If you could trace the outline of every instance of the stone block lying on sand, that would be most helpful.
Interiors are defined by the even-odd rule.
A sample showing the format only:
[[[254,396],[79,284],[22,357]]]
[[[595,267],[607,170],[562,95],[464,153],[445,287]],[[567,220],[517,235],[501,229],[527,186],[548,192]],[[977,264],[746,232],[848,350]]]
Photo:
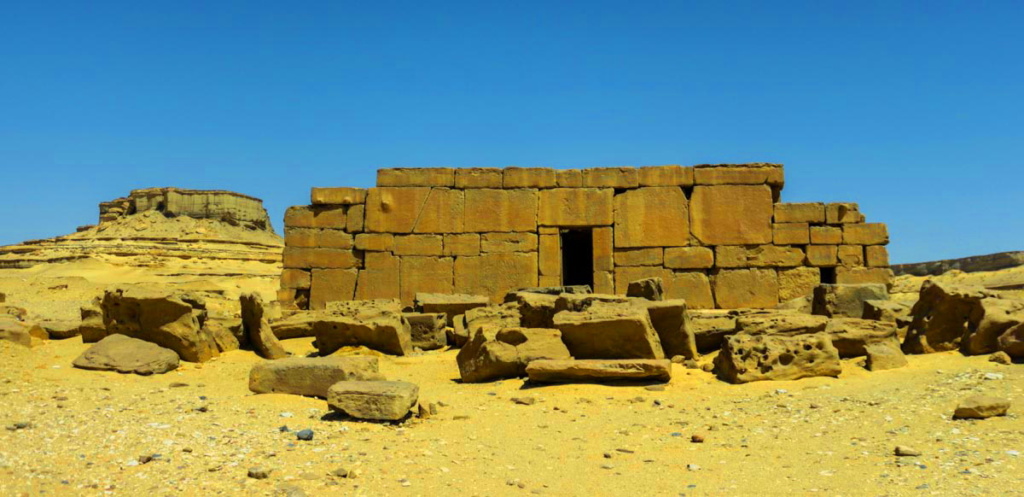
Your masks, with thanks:
[[[992,417],[1006,415],[1010,407],[1010,401],[1005,399],[996,397],[981,395],[975,395],[965,399],[958,404],[953,415],[954,419],[986,419]]]
[[[206,317],[205,303],[202,299],[186,294],[172,295],[155,290],[133,288],[109,290],[105,292],[101,305],[106,334],[120,334],[150,342],[175,351],[183,361],[203,362],[220,354],[215,340],[201,329]]]
[[[687,359],[696,359],[698,355],[695,336],[689,325],[689,319],[685,300],[681,299],[654,301],[635,299],[634,304],[647,309],[652,325],[657,333],[663,349],[665,357],[670,358],[679,355]]]
[[[715,371],[720,379],[732,383],[743,383],[767,380],[794,380],[807,377],[822,376],[838,376],[842,371],[838,350],[832,344],[828,335],[824,333],[791,336],[773,335],[752,335],[745,333],[739,333],[725,340],[721,351],[715,360]]]
[[[122,373],[132,373],[140,375],[162,374],[175,369],[179,366],[179,355],[173,351],[150,342],[129,337],[119,334],[114,334],[104,338],[85,351],[72,362],[74,366],[81,369],[115,371]]]
[[[666,359],[591,360],[573,360],[569,359],[557,360],[546,359],[531,361],[526,368],[526,372],[531,382],[546,383],[567,383],[580,382],[593,383],[627,381],[653,381],[668,382],[671,378],[671,362]]]
[[[338,411],[357,419],[381,421],[395,421],[400,420],[407,416],[410,410],[418,401],[419,388],[416,384],[398,381],[340,381],[329,388],[327,396],[328,404],[332,410]]]
[[[281,393],[326,398],[330,387],[341,381],[377,381],[386,379],[378,372],[378,358],[371,356],[345,356],[341,357],[295,357],[258,363],[251,368],[249,376],[249,389],[255,393]]]
[[[480,307],[484,307],[490,304],[488,297],[474,295],[460,294],[415,293],[415,307],[419,312],[428,313],[445,313],[447,317],[449,326],[452,326],[454,317],[458,315],[464,314],[471,309]]]
[[[525,375],[527,365],[533,361],[541,359],[567,359],[571,356],[561,338],[561,333],[555,329],[483,327],[475,331],[468,343],[460,350],[456,358],[463,383],[483,382],[506,378],[513,378]]]
[[[581,312],[563,311],[554,316],[554,326],[561,331],[563,340],[574,358],[581,359],[661,359],[665,358],[660,341],[646,309],[628,304],[596,304]]]

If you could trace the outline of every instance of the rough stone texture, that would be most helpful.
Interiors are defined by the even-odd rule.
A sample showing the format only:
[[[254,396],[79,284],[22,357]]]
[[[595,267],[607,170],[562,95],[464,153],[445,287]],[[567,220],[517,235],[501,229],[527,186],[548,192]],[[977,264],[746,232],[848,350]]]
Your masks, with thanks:
[[[869,343],[865,347],[867,357],[865,367],[870,371],[879,371],[899,368],[907,366],[908,362],[900,347],[898,340],[894,339]]]
[[[818,245],[838,245],[842,243],[842,229],[838,227],[828,226],[812,226],[809,228],[810,236],[810,243]]]
[[[47,320],[38,322],[38,325],[44,329],[49,339],[56,340],[62,340],[72,338],[78,335],[80,331],[79,327],[80,323],[78,321],[62,320]]]
[[[808,223],[775,223],[773,226],[773,242],[777,245],[806,245],[810,243],[809,228]]]
[[[454,292],[488,296],[492,302],[500,302],[508,289],[538,286],[537,254],[522,253],[503,253],[499,254],[487,254],[476,257],[458,257],[454,265]]]
[[[773,206],[771,189],[767,186],[724,185],[720,186],[696,186],[691,197],[690,207],[691,233],[705,245],[736,245],[767,244],[772,242],[772,226]]]
[[[80,308],[81,323],[79,327],[79,333],[82,337],[83,343],[90,343],[97,342],[108,335],[103,319],[103,313],[99,299],[93,299],[95,300]]]
[[[647,278],[629,282],[626,294],[629,297],[635,297],[644,299],[650,301],[659,301],[663,300],[664,291],[663,288],[663,282],[661,278],[656,277],[654,278]]]
[[[826,222],[825,204],[821,203],[779,203],[775,205],[774,214],[774,219],[776,223],[822,223]]]
[[[673,186],[688,187],[694,185],[694,171],[692,167],[685,167],[678,165],[666,165],[662,166],[651,166],[641,167],[637,169],[639,187],[656,186]]]
[[[799,267],[795,268],[778,270],[779,294],[779,301],[784,302],[799,298],[812,296],[815,288],[820,284],[821,277],[819,268],[813,267]]]
[[[576,169],[572,169],[570,170],[556,170],[556,186],[561,188],[568,187],[583,187],[582,170]]]
[[[630,283],[639,280],[653,278],[661,278],[663,282],[670,272],[659,266],[625,266],[621,267],[617,267],[614,273],[615,289],[615,293],[622,294],[626,294]]]
[[[1024,321],[1024,301],[997,298],[993,293],[979,287],[941,285],[931,280],[926,280],[922,285],[919,299],[911,311],[912,320],[903,344],[903,351],[909,353],[928,353],[959,349],[965,354],[985,354],[994,352],[1000,348],[999,338],[1008,330]]]
[[[913,303],[893,300],[864,300],[864,312],[861,318],[894,323],[899,327],[905,327],[909,325],[911,320],[910,314]]]
[[[604,303],[609,303],[622,304],[629,303],[631,299],[620,295],[595,293],[572,293],[564,292],[558,296],[556,303],[556,312],[564,311],[581,312],[585,311],[595,304]]]
[[[319,315],[313,325],[316,346],[321,356],[328,356],[344,346],[364,346],[384,353],[396,355],[405,355],[412,351],[410,326],[401,314],[401,304],[396,300],[375,300],[368,301],[332,302],[328,309],[329,313]]]
[[[769,269],[737,269],[735,270],[720,270],[715,272],[713,276],[713,284],[716,303],[718,308],[771,308],[776,306],[779,301],[778,279],[776,271]]]
[[[453,259],[449,257],[400,257],[400,298],[403,303],[412,304],[417,293],[430,293],[449,294],[454,292],[454,268]]]
[[[643,309],[631,305],[609,304],[594,304],[583,312],[563,311],[554,316],[554,325],[561,331],[563,340],[574,358],[581,359],[629,359],[636,358],[661,359],[665,357],[660,341],[647,312]]]
[[[258,363],[251,368],[249,376],[249,389],[255,393],[279,393],[326,398],[331,386],[341,381],[375,381],[384,379],[378,368],[378,358],[371,356],[348,356],[344,357],[295,357]]]
[[[366,197],[366,189],[361,188],[341,187],[332,187],[328,188],[322,187],[315,187],[311,189],[311,203],[314,205],[349,205],[364,204]]]
[[[895,345],[899,356],[904,355],[899,349],[896,326],[892,323],[854,318],[835,318],[828,321],[825,331],[831,338],[834,347],[839,351],[840,357],[845,358],[862,356],[866,354],[868,346],[875,344]],[[892,356],[897,354],[893,351]]]
[[[168,295],[155,290],[139,289],[116,289],[106,291],[101,303],[106,334],[120,334],[151,342],[174,351],[185,361],[202,362],[218,356],[218,348],[212,337],[202,332],[201,320],[205,320],[205,305],[201,300],[183,295]]]
[[[124,335],[117,334],[105,337],[78,356],[73,362],[73,366],[81,369],[94,370],[105,370],[142,375],[161,374],[176,369],[179,364],[179,355],[174,351],[146,341],[128,337]]]
[[[454,345],[463,346],[468,339],[480,330],[487,328],[493,328],[495,332],[501,329],[520,327],[522,320],[517,303],[507,303],[502,305],[481,307],[469,309],[461,319],[455,319],[455,330]]]
[[[582,170],[583,184],[584,187],[593,188],[618,188],[623,189],[639,187],[639,179],[637,169],[630,167],[599,167],[597,168],[590,168]]]
[[[286,245],[291,247],[312,248],[326,248],[349,249],[353,248],[353,239],[352,235],[342,230],[338,229],[304,228],[286,227],[285,232],[285,241]]]
[[[618,249],[614,249],[614,256],[615,266],[619,267],[638,266],[663,266],[663,249],[659,247],[657,248],[640,248]]]
[[[678,299],[658,301],[643,300],[635,303],[647,309],[652,325],[657,333],[666,357],[682,356],[687,359],[695,359],[699,356],[697,350],[696,339],[693,332],[690,328],[686,301]]]
[[[274,334],[265,315],[265,311],[262,299],[257,293],[247,293],[240,296],[242,327],[250,345],[254,348],[259,355],[267,359],[279,359],[289,356],[281,345]]]
[[[697,310],[690,308],[687,312],[688,321],[687,327],[693,334],[698,353],[707,353],[720,349],[725,338],[738,332],[737,327],[738,315],[736,311],[728,310],[717,310],[709,309]]]
[[[793,336],[819,333],[824,332],[828,323],[828,318],[785,311],[762,311],[738,316],[736,322],[737,331],[752,335],[778,335]]]
[[[831,203],[826,205],[826,223],[832,225],[841,224],[862,223],[865,217],[860,213],[858,204],[854,203]]]
[[[364,269],[360,270],[357,280],[356,299],[367,300],[390,298],[396,298],[400,296],[400,259],[389,253],[379,252],[367,252],[364,259]]]
[[[370,232],[401,233],[412,233],[419,216],[421,209],[430,194],[430,188],[369,188],[365,208],[365,229]]]
[[[689,244],[689,215],[687,198],[680,187],[645,187],[619,194],[614,197],[614,212],[615,222],[614,229],[615,247],[651,247],[684,246]]]
[[[392,251],[394,247],[395,239],[394,235],[389,233],[361,233],[354,236],[354,247],[359,250],[383,252],[384,251]]]
[[[455,187],[468,189],[471,188],[494,188],[498,189],[502,188],[503,176],[503,170],[500,168],[463,168],[455,170]]]
[[[811,245],[806,247],[807,261],[809,265],[817,267],[830,267],[838,265],[838,246],[834,245]]]
[[[538,195],[536,190],[519,189],[513,190],[483,189],[466,190],[466,208],[465,231],[470,232],[514,232],[533,231],[537,230],[538,214]]]
[[[546,168],[532,168],[508,167],[503,170],[503,188],[509,189],[522,188],[551,188],[556,186],[556,173],[554,169]]]
[[[1000,350],[1004,352],[1011,357],[1018,359],[1024,358],[1024,323],[1010,328],[999,338],[998,343]]]
[[[326,248],[286,247],[283,254],[283,264],[285,268],[300,268],[305,269],[312,268],[343,269],[359,267],[361,262],[351,250]]]
[[[447,316],[443,313],[404,313],[403,315],[410,325],[411,341],[411,345],[422,350],[433,350],[443,348],[447,343],[447,338],[445,330],[447,323]]]
[[[310,310],[325,309],[327,302],[334,301],[352,300],[354,298],[358,275],[358,270],[352,269],[313,269],[310,288]]]
[[[855,267],[864,265],[864,251],[862,246],[858,245],[840,245],[838,248],[837,255],[840,265]]]
[[[960,349],[964,355],[972,355],[989,354],[1000,350],[999,340],[1002,335],[1012,328],[1024,322],[1024,300],[1019,300],[992,298],[981,299],[969,318],[967,334],[964,336]]]
[[[678,271],[674,272],[666,272],[664,276],[665,299],[684,299],[690,309],[715,309],[715,302],[709,277],[703,271]]]
[[[540,359],[568,359],[571,355],[561,339],[561,333],[555,329],[482,327],[473,332],[468,342],[459,352],[456,358],[459,368],[462,381],[466,383],[473,383],[525,376],[528,363]]]
[[[407,235],[403,236],[396,236],[394,245],[392,251],[394,255],[403,256],[441,256],[443,252],[443,237],[439,235]]]
[[[613,230],[609,227],[599,227],[592,230],[593,253],[593,264],[595,272],[608,271],[614,271],[614,265]]]
[[[766,245],[752,247],[736,246],[720,246],[716,248],[715,265],[721,268],[777,267],[793,267],[802,266],[805,259],[805,255],[802,249],[797,247]]]
[[[481,247],[481,238],[480,234],[472,233],[464,234],[445,234],[443,237],[443,256],[475,256],[480,255]]]
[[[406,417],[411,409],[419,400],[419,388],[416,384],[398,381],[340,381],[329,389],[327,397],[329,407],[333,410],[338,411],[358,419],[381,421],[397,421]]]
[[[481,244],[481,251],[485,253],[504,253],[527,252],[537,252],[538,248],[538,235],[531,233],[487,233],[482,235]]]
[[[377,186],[384,186],[408,187],[413,186],[428,186],[449,187],[454,186],[455,172],[454,168],[390,168],[377,170]]]
[[[557,312],[556,305],[559,296],[528,291],[519,291],[507,294],[504,299],[506,303],[515,303],[519,311],[522,326],[528,328],[553,328],[553,316]]]
[[[732,383],[743,383],[766,380],[794,380],[807,377],[822,376],[836,377],[843,371],[838,352],[827,335],[822,333],[792,336],[754,335],[740,333],[727,338],[724,342],[720,353],[715,360],[715,371],[720,379]]]
[[[628,381],[646,381],[667,382],[671,380],[671,362],[666,359],[630,359],[626,360],[534,360],[525,368],[531,382],[544,383],[594,383]]]
[[[822,284],[815,287],[813,291],[812,312],[814,314],[830,317],[836,317],[841,316],[855,318],[860,318],[864,316],[866,301],[871,300],[885,301],[889,298],[888,292],[885,285],[875,284],[859,284],[855,285],[833,284]]]
[[[311,271],[300,269],[285,269],[282,271],[281,282],[281,289],[309,289],[311,285]]]
[[[881,245],[889,243],[889,237],[886,225],[882,223],[862,223],[858,224],[847,224],[843,226],[843,243],[851,245]]]
[[[426,293],[420,293],[415,294],[415,308],[423,313],[444,313],[447,317],[448,325],[452,327],[454,317],[458,315],[465,314],[472,309],[486,306],[490,303],[488,297],[482,296],[462,294],[448,294]]]
[[[756,185],[765,184],[782,185],[782,166],[778,164],[758,163],[751,164],[702,164],[694,167],[695,179],[695,184],[700,185]]]
[[[613,190],[609,188],[602,189],[588,188],[557,188],[539,191],[539,200],[538,223],[543,226],[579,227],[594,226],[609,226],[613,224]]]
[[[11,316],[0,316],[0,340],[9,341],[25,347],[32,348],[43,344],[48,337],[47,332],[40,326],[36,324],[22,322]]]
[[[672,248],[666,248],[664,254],[664,264],[666,268],[675,269],[705,269],[714,266],[714,252],[711,248],[705,247],[674,247]]]
[[[868,246],[864,248],[865,252],[865,263],[868,267],[881,268],[889,268],[889,258],[887,248],[884,246],[876,245],[874,246]]]
[[[338,228],[346,225],[347,221],[347,212],[345,208],[340,206],[299,206],[289,207],[285,213],[285,223],[286,227],[295,228]]]
[[[1010,407],[1009,400],[1002,398],[983,395],[976,395],[967,398],[960,402],[956,408],[953,415],[954,419],[986,419],[992,417],[1006,415]]]

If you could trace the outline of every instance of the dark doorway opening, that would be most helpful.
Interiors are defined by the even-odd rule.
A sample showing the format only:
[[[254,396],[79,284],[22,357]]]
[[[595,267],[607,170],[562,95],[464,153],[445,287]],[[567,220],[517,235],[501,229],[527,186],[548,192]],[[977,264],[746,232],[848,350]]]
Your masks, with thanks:
[[[820,282],[823,284],[836,284],[837,278],[836,271],[836,267],[821,267],[820,270]]]
[[[588,285],[593,289],[593,238],[591,229],[580,229],[578,230],[563,230],[561,234],[562,280],[563,285]]]

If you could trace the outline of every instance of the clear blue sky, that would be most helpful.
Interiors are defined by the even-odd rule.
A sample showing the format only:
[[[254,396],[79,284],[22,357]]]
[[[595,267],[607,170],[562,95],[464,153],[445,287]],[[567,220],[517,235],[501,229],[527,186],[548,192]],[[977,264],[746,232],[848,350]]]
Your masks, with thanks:
[[[805,2],[554,2],[369,2],[7,1],[0,4],[0,168],[2,180],[0,244],[63,234],[96,221],[98,203],[149,186],[231,189],[264,199],[278,229],[286,206],[307,203],[310,186],[371,186],[376,168],[392,166],[590,166],[765,161],[786,163],[785,201],[856,201],[871,220],[890,224],[892,262],[909,262],[1024,249],[1024,2],[846,2],[817,0]]]

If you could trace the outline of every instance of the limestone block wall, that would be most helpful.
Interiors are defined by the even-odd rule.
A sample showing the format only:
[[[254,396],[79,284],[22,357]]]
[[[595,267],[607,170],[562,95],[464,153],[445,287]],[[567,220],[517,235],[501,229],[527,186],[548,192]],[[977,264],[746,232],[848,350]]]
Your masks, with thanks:
[[[655,276],[663,278],[668,298],[685,298],[692,308],[766,308],[808,294],[818,283],[890,282],[886,225],[866,222],[856,203],[779,203],[784,180],[781,164],[625,167],[560,170],[541,168],[404,168],[379,170],[376,188],[312,188],[311,205],[291,207],[285,215],[285,248],[280,299],[303,308],[323,308],[329,300],[399,298],[408,305],[417,292],[478,294],[499,302],[506,292],[515,288],[577,283],[581,256],[596,293],[624,293],[629,281]],[[580,233],[587,242],[576,245]]]
[[[128,197],[124,197],[100,204],[100,223],[112,221],[124,216],[146,211],[157,211],[169,216],[185,216],[200,219],[212,219],[245,226],[250,228],[274,232],[269,217],[260,199],[234,192],[218,190],[191,190],[169,187],[132,190]]]

